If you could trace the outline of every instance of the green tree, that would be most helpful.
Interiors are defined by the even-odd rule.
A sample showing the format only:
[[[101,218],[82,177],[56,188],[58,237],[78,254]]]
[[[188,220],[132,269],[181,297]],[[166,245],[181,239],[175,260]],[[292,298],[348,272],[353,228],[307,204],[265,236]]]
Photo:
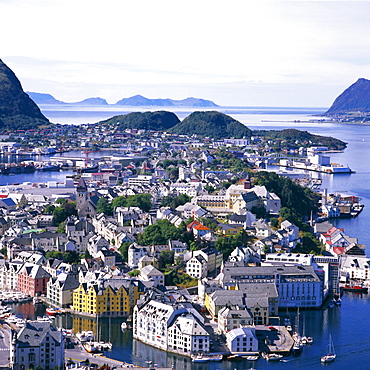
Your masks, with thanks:
[[[49,251],[47,252],[46,252],[45,256],[47,259],[54,258],[61,260],[63,260],[63,253],[59,251]]]
[[[66,221],[62,221],[58,226],[56,230],[57,233],[65,233],[66,227]]]
[[[136,276],[140,275],[140,270],[134,269],[136,270],[129,271],[128,274],[129,276],[134,277],[138,277]]]
[[[125,242],[121,244],[121,245],[118,249],[120,253],[122,256],[123,261],[126,262],[128,261],[128,249],[132,242]]]
[[[163,269],[174,264],[174,256],[175,252],[171,250],[164,250],[160,252],[159,259],[159,267]]]
[[[96,211],[98,214],[103,213],[107,215],[112,215],[112,206],[109,202],[105,197],[102,197],[98,199]]]
[[[58,226],[60,223],[66,220],[66,218],[72,215],[77,215],[76,202],[69,201],[65,201],[62,205],[55,208],[53,212],[53,221],[54,225]],[[63,198],[59,198],[58,200],[61,199],[65,199]]]
[[[55,208],[55,206],[53,205],[47,205],[45,208],[43,213],[46,215],[51,215],[53,212]]]
[[[81,256],[75,251],[68,251],[63,254],[63,261],[67,263],[74,264],[76,264],[80,262]]]
[[[171,224],[168,220],[158,220],[155,224],[151,225],[146,228],[143,233],[138,234],[138,241],[140,245],[162,245],[167,244],[169,239],[179,240],[184,241],[184,237],[175,226]]]

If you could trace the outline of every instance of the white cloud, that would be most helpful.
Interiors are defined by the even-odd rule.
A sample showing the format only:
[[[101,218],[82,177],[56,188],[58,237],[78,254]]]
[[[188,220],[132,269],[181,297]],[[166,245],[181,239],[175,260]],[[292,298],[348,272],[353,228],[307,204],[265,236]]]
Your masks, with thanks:
[[[370,30],[370,4],[366,1],[234,1],[170,1],[74,0],[22,0],[0,1],[1,13],[0,31],[2,35],[2,58],[14,71],[28,90],[38,91],[42,88],[48,88],[50,92],[63,94],[63,100],[81,99],[109,89],[109,96],[101,96],[111,100],[123,98],[122,93],[142,89],[140,93],[160,91],[167,91],[169,97],[180,92],[176,86],[181,86],[192,95],[187,86],[198,92],[208,92],[212,96],[200,96],[206,98],[221,97],[227,105],[233,98],[237,106],[247,99],[239,95],[254,86],[259,91],[262,86],[290,86],[292,100],[297,101],[294,90],[302,93],[302,85],[313,92],[322,86],[337,88],[347,86],[359,77],[370,78],[370,58],[367,37]],[[268,102],[280,100],[273,96],[274,89],[267,90],[263,96],[256,92],[255,100],[261,105],[272,105]],[[305,94],[300,105],[309,105]],[[233,90],[231,86],[246,86],[246,88]],[[288,94],[283,94],[287,100],[284,105],[290,105]],[[225,97],[223,87],[231,96]],[[311,98],[312,106],[318,100]]]

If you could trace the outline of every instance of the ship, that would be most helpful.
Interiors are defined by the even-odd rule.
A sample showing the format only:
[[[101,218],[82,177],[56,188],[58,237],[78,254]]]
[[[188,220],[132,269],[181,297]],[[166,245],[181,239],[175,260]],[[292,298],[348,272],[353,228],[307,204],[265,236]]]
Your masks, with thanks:
[[[368,293],[368,287],[366,287],[359,285],[350,285],[346,284],[348,285],[343,286],[343,291],[351,292],[362,293]]]

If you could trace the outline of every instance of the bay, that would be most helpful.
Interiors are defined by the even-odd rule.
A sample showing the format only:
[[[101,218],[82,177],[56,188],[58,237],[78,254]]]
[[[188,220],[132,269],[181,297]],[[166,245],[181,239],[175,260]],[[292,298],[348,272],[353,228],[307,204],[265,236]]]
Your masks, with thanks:
[[[353,293],[345,293],[342,298],[343,304],[326,310],[312,310],[300,312],[301,322],[305,322],[306,334],[314,337],[313,346],[306,346],[300,356],[287,358],[287,363],[269,363],[261,359],[254,364],[248,361],[240,362],[224,361],[220,363],[200,364],[192,364],[188,358],[167,353],[133,340],[130,331],[120,332],[120,319],[100,320],[102,340],[110,340],[113,344],[113,350],[105,354],[110,357],[145,367],[148,359],[161,366],[173,366],[179,370],[243,370],[253,368],[262,369],[275,368],[298,369],[320,369],[324,366],[333,366],[337,369],[354,369],[367,368],[370,360],[369,322],[370,296]],[[357,218],[336,220],[337,227],[343,227],[347,235],[358,238],[360,243],[370,246],[370,237],[368,223],[370,212],[370,126],[338,124],[330,122],[314,123],[312,115],[323,113],[326,109],[318,108],[281,108],[259,107],[218,107],[211,110],[217,110],[230,115],[252,129],[274,129],[295,128],[316,134],[335,137],[348,143],[348,147],[341,153],[331,153],[331,161],[349,166],[357,173],[336,175],[319,174],[323,181],[323,186],[330,192],[338,191],[361,197],[365,208]],[[117,114],[125,114],[132,111],[171,110],[166,107],[91,107],[51,107],[42,108],[43,113],[53,122],[69,124],[93,123]],[[57,326],[66,326],[70,328],[86,330],[96,330],[96,321],[66,316],[58,318]],[[326,365],[320,364],[320,358],[324,353],[331,333],[336,350],[337,357],[334,363]],[[32,174],[23,174],[16,180],[16,176],[12,176],[10,182],[37,181],[32,179]],[[172,109],[181,120],[191,113],[192,109]],[[28,303],[29,309],[22,309],[21,315],[31,315],[33,305]],[[66,176],[64,172],[49,175],[50,176]],[[4,184],[4,174],[0,178],[0,184]],[[14,308],[18,313],[21,305]],[[295,313],[291,313],[291,319],[294,320]]]

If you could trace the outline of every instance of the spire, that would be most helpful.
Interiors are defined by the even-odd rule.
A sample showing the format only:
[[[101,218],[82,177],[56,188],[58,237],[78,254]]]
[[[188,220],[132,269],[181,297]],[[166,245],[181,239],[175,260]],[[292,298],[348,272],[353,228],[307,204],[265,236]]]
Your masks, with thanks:
[[[85,180],[82,178],[81,178],[77,186],[77,192],[87,192],[87,186]]]

